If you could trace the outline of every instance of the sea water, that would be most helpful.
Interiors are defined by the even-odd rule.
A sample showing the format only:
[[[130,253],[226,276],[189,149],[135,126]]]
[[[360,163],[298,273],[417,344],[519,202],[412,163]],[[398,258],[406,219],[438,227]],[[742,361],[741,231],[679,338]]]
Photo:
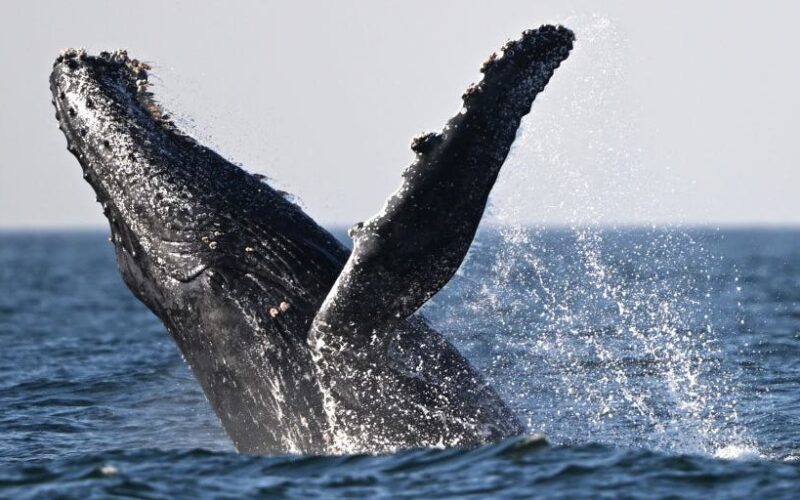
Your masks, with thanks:
[[[530,435],[471,450],[409,450],[390,455],[252,457],[236,454],[163,325],[123,286],[105,232],[4,233],[0,240],[0,495],[9,497],[96,496],[276,496],[371,497],[476,495],[681,496],[795,496],[800,480],[800,231],[791,229],[561,228],[486,226],[455,279],[423,309],[430,321],[476,365],[526,424]]]

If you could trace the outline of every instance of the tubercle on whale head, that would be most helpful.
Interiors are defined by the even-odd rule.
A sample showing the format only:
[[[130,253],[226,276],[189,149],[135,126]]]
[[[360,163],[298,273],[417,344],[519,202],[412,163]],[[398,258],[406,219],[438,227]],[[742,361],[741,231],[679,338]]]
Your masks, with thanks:
[[[138,169],[132,167],[145,144],[159,140],[162,133],[171,123],[159,120],[161,112],[147,88],[149,65],[128,58],[126,51],[104,52],[98,57],[88,56],[83,49],[65,49],[55,60],[50,78],[50,86],[59,126],[66,137],[68,150],[76,156],[84,170],[84,176],[97,193],[98,199],[104,206],[113,201],[111,190],[119,184],[145,174],[155,175],[151,165],[138,165]]]

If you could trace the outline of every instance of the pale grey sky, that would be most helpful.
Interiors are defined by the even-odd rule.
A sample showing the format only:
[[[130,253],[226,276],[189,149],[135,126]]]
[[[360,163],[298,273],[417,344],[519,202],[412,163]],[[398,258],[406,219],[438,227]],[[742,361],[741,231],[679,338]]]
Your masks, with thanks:
[[[400,182],[400,173],[410,160],[409,140],[419,131],[438,130],[460,106],[460,95],[469,83],[478,79],[481,62],[507,39],[543,23],[561,23],[575,29],[578,40],[573,56],[559,69],[523,127],[492,200],[491,215],[502,220],[550,223],[800,223],[798,128],[800,76],[796,53],[800,43],[800,3],[791,1],[607,1],[433,2],[429,1],[245,2],[111,2],[103,1],[38,2],[4,1],[0,27],[0,64],[4,69],[0,92],[0,227],[103,226],[101,213],[53,118],[47,80],[52,60],[61,48],[75,46],[97,51],[122,47],[135,57],[153,62],[157,93],[192,132],[250,170],[264,173],[300,197],[312,216],[325,223],[352,223],[372,215]]]

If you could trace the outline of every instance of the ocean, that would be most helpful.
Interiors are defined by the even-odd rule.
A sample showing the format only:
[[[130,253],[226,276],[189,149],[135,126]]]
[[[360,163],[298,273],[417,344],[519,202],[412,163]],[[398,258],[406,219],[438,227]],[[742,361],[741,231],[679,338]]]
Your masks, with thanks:
[[[474,449],[404,450],[388,455],[246,457],[235,452],[164,327],[123,285],[105,232],[8,232],[0,234],[0,496],[11,498],[315,497],[426,498],[451,497],[742,497],[796,498],[800,489],[800,229],[555,228],[484,226],[457,277],[422,309],[429,320],[477,366],[528,427],[528,435]]]

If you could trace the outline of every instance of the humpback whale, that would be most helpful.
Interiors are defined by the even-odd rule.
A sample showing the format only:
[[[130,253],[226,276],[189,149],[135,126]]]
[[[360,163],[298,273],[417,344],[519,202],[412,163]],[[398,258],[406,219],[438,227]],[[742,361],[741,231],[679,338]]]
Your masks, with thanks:
[[[525,432],[514,413],[447,339],[431,327],[418,309],[451,279],[466,255],[486,205],[487,198],[515,138],[520,122],[562,61],[568,56],[575,38],[570,30],[560,26],[543,26],[508,42],[482,65],[483,78],[464,93],[462,110],[437,133],[422,134],[411,141],[416,160],[402,173],[402,184],[376,215],[350,229],[354,249],[350,251],[277,190],[179,130],[150,91],[149,66],[120,50],[91,57],[82,50],[66,49],[55,61],[49,81],[59,126],[107,218],[120,273],[129,289],[164,323],[238,451],[248,453],[301,453],[386,452],[409,447],[474,446]]]

